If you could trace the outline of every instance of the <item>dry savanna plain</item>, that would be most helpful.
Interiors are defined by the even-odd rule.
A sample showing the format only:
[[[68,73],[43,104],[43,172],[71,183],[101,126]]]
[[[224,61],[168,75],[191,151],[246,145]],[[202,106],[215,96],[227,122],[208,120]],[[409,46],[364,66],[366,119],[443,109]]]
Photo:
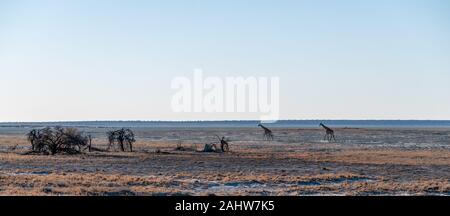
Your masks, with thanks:
[[[134,152],[121,152],[117,150],[85,152],[78,155],[67,155],[63,154],[51,155],[27,154],[31,149],[25,135],[30,128],[0,128],[0,195],[58,195],[129,196],[220,195],[256,196],[265,195],[284,196],[397,195],[450,195],[450,129],[435,129],[431,128],[413,129],[394,129],[336,128],[336,142],[323,141],[324,130],[318,129],[305,129],[277,128],[273,130],[275,137],[274,141],[264,141],[260,128],[135,128],[136,140]],[[230,139],[230,153],[209,153],[201,152],[205,144],[217,141],[214,135],[225,136]],[[93,135],[93,145],[97,150],[107,149],[106,128],[78,128]]]

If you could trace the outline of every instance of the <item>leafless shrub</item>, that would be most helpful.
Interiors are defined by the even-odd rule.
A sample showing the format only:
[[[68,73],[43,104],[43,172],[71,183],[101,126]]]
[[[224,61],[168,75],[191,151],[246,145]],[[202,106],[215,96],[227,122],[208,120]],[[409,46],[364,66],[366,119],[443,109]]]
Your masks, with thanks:
[[[184,146],[183,148],[182,143],[183,142],[179,141],[178,140],[177,145],[175,149],[177,151],[184,151]]]
[[[205,144],[203,152],[217,152],[221,151],[217,148],[216,144],[212,143],[208,144]]]
[[[107,132],[108,139],[109,143],[109,145],[108,149],[109,149],[115,145],[115,144],[119,146],[121,151],[126,151],[127,148],[131,153],[133,150],[133,143],[136,142],[135,137],[135,136],[132,130],[123,128],[115,131],[111,131]]]
[[[228,152],[229,150],[229,141],[228,139],[224,137],[220,138],[219,136],[215,136],[218,138],[219,142],[217,143],[213,143],[205,144],[205,146],[203,152],[215,152],[219,153]],[[220,148],[217,146],[220,145]]]
[[[229,139],[227,139],[224,137],[220,138],[218,135],[217,137],[219,140],[221,145],[220,145],[221,147],[221,151],[224,152],[228,152],[229,150]]]
[[[88,147],[90,144],[90,136],[86,136],[75,128],[51,127],[47,127],[42,129],[34,129],[30,131],[27,135],[27,140],[31,143],[31,147],[33,152],[48,154],[66,153],[71,154],[75,154],[80,153],[83,149],[83,147]]]

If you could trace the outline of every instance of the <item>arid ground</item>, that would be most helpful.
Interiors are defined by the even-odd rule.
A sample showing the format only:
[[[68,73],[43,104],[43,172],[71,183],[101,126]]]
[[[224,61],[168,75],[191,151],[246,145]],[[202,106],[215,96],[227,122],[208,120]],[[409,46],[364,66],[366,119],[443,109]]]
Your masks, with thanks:
[[[319,129],[292,129],[280,128],[274,129],[275,141],[263,141],[261,129],[203,128],[176,128],[172,129],[136,129],[137,141],[134,153],[113,151],[103,152],[89,152],[78,155],[29,155],[30,146],[24,135],[27,129],[13,131],[0,129],[0,195],[156,195],[160,196],[183,195],[290,195],[296,196],[311,195],[450,195],[450,129],[374,129],[340,128],[336,129],[337,141],[330,143],[322,141],[324,131]],[[231,138],[229,153],[200,153],[205,143],[215,142],[215,134]],[[104,132],[108,129],[81,129],[94,134],[94,147],[106,150],[107,142]],[[184,150],[176,150],[176,146],[182,146]]]

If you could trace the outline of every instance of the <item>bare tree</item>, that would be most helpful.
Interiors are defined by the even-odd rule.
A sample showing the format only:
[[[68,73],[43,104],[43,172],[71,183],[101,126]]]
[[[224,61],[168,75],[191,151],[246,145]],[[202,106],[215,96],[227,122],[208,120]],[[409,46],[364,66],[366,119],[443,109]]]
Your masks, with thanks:
[[[27,134],[27,140],[31,143],[32,147],[32,151],[35,151],[42,147],[37,146],[41,143],[37,141],[39,141],[41,135],[40,134],[40,130],[34,129]]]
[[[35,129],[30,131],[27,135],[27,139],[32,144],[31,148],[33,152],[49,154],[65,153],[74,154],[82,152],[82,147],[88,146],[89,142],[89,138],[75,128],[51,127],[47,127],[42,129]]]
[[[133,149],[133,143],[136,142],[135,137],[135,136],[132,130],[123,128],[122,129],[114,131],[108,131],[107,133],[109,144],[108,150],[116,144],[120,147],[121,151],[125,151],[127,147],[132,153]]]
[[[216,135],[219,141],[218,143],[216,142],[205,144],[205,146],[203,152],[214,152],[219,153],[228,152],[229,150],[229,139],[228,139],[224,137],[220,138],[220,137]],[[220,148],[217,147],[218,144],[220,144]]]
[[[229,150],[229,139],[227,139],[224,137],[220,138],[220,137],[216,135],[217,139],[218,138],[221,145],[221,148],[222,152],[228,152]]]

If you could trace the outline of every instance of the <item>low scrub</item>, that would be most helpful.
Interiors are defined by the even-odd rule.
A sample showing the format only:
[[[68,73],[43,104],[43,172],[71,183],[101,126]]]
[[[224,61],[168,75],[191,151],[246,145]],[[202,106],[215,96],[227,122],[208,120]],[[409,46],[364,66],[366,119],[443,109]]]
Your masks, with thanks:
[[[76,154],[80,153],[84,150],[90,148],[91,142],[91,137],[79,131],[75,128],[51,127],[47,127],[42,129],[34,129],[30,131],[27,135],[28,140],[31,144],[32,152],[55,155],[55,154],[59,153]]]

